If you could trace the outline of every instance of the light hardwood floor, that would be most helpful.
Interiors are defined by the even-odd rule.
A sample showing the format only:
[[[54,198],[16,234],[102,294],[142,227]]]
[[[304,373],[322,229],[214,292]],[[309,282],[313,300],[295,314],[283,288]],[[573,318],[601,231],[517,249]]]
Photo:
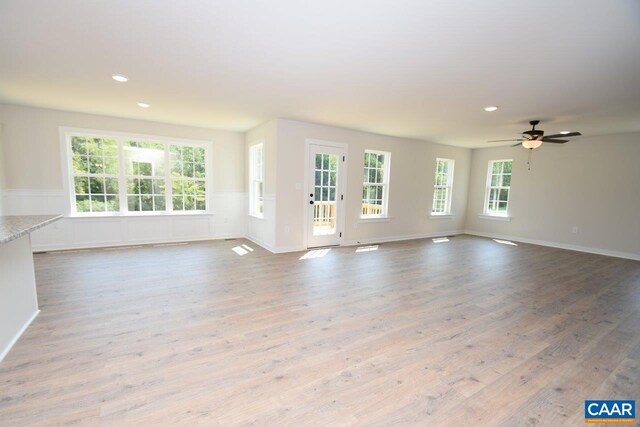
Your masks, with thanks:
[[[0,366],[0,426],[55,425],[373,425],[378,426],[401,425],[583,425],[584,399],[640,399],[640,262],[522,244],[513,247],[482,238],[458,236],[437,244],[428,239],[384,244],[376,251],[356,253],[353,247],[331,249],[324,257],[300,260],[303,253],[274,255],[246,240],[215,241],[176,246],[39,254],[35,258],[41,313]],[[231,248],[244,243],[255,249],[242,257]]]

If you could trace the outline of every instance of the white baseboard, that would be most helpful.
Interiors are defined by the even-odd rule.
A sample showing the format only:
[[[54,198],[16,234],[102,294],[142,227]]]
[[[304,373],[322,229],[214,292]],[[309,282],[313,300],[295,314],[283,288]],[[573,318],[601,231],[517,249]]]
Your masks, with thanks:
[[[155,241],[132,242],[128,243],[104,244],[68,245],[39,245],[38,247],[34,247],[33,252],[38,253],[53,251],[80,250],[83,249],[93,249],[112,248],[138,246],[144,246],[162,244],[164,244],[198,242],[214,240],[235,239],[242,239],[246,236],[239,234],[233,234],[231,235],[224,235],[199,238],[191,238],[163,239]]]
[[[19,331],[15,335],[6,347],[0,353],[0,363],[2,361],[21,336],[37,316],[40,312],[40,310],[37,310],[25,323]]]
[[[272,253],[277,253],[274,247],[254,237],[244,236],[244,238],[265,249]]]
[[[364,245],[378,243],[383,243],[399,241],[412,240],[440,237],[457,235],[464,234],[464,230],[455,230],[451,231],[443,231],[428,233],[399,236],[384,237],[378,238],[362,239],[357,241],[353,240],[349,241],[345,241],[341,246],[351,246]]]
[[[494,238],[524,243],[569,250],[608,256],[636,260],[640,261],[640,254],[607,250],[598,248],[587,247],[556,242],[546,241],[499,234],[482,232],[471,230],[465,230],[463,234],[467,234],[481,237]]]

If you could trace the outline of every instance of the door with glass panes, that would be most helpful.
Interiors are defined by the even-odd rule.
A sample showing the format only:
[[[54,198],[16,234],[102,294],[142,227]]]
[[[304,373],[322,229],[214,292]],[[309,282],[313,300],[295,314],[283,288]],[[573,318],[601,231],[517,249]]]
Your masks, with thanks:
[[[309,163],[308,170],[310,174],[308,191],[307,228],[307,244],[308,248],[326,246],[339,245],[342,238],[342,231],[341,216],[344,203],[344,196],[342,192],[344,175],[343,171],[345,158],[344,149],[338,147],[310,144],[309,151]]]

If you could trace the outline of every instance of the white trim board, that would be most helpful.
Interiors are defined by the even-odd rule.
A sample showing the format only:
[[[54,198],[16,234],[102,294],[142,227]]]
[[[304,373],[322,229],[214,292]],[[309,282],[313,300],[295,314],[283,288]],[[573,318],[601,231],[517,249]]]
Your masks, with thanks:
[[[607,250],[606,249],[594,248],[548,241],[524,238],[515,236],[511,236],[492,233],[487,233],[470,230],[464,230],[464,234],[466,234],[481,237],[494,238],[536,245],[556,248],[594,254],[615,257],[640,261],[640,254]]]
[[[25,323],[21,328],[15,335],[11,341],[7,345],[0,353],[0,363],[4,359],[18,340],[31,324],[36,317],[37,317],[41,310],[36,310],[33,314]]]

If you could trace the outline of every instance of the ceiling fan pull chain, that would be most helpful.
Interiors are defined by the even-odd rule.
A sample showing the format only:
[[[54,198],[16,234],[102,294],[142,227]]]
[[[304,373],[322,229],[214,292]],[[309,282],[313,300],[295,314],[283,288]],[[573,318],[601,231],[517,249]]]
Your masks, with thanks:
[[[533,149],[528,149],[528,160],[527,162],[529,172],[531,169],[531,161]]]

